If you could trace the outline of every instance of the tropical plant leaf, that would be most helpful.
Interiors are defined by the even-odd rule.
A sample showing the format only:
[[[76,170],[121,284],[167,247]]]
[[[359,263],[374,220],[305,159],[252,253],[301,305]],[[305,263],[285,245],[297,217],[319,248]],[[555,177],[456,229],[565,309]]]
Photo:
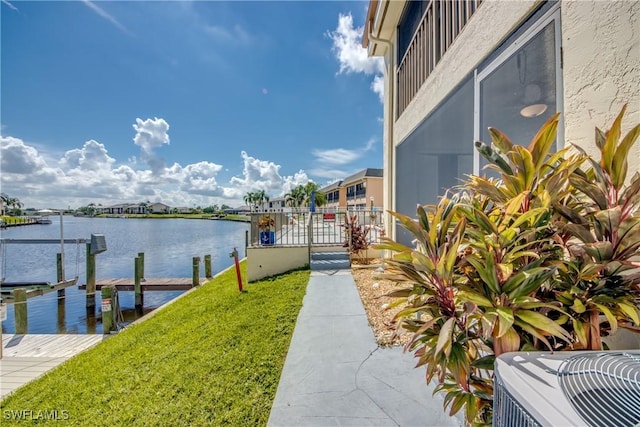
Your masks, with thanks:
[[[580,225],[576,224],[565,224],[561,226],[563,230],[569,233],[580,240],[585,243],[591,243],[595,242],[595,239],[587,226]]]
[[[402,289],[394,290],[383,295],[384,297],[397,298],[405,298],[412,294],[413,292],[413,288],[406,288]]]
[[[614,155],[612,162],[612,183],[614,187],[619,189],[624,183],[626,178],[628,163],[627,159],[629,151],[640,135],[640,124],[629,131],[618,147]]]
[[[587,348],[588,344],[588,340],[586,332],[585,325],[578,319],[574,318],[573,320],[572,318],[572,323],[575,334],[578,341],[584,348]]]
[[[539,330],[557,337],[566,341],[570,341],[571,338],[569,333],[563,328],[551,319],[537,312],[526,310],[518,310],[515,314],[515,316],[524,322]]]
[[[520,320],[516,318],[514,324],[516,325],[537,339],[544,343],[549,350],[554,350],[547,338],[539,332],[537,328],[534,327],[528,323]]]
[[[510,152],[514,145],[506,135],[499,130],[493,127],[489,127],[488,131],[493,144],[502,152],[505,153]]]
[[[618,302],[618,306],[620,310],[624,313],[638,326],[640,326],[640,309],[638,309],[638,307],[622,302]]]
[[[616,330],[617,332],[618,323],[616,318],[608,307],[602,304],[596,304],[598,303],[594,304],[606,318],[609,323],[611,330],[611,334],[615,334]]]
[[[485,259],[481,260],[476,255],[470,255],[466,257],[467,262],[473,265],[473,266],[483,281],[491,290],[497,294],[501,293],[499,284],[492,255]]]
[[[559,113],[556,113],[546,121],[533,138],[527,149],[531,152],[534,169],[539,170],[544,162],[556,138],[556,134],[558,123]]]
[[[436,355],[444,351],[445,354],[448,355],[451,349],[452,341],[452,335],[455,322],[455,318],[451,316],[444,324],[441,329],[439,334],[435,352]]]
[[[615,120],[610,130],[605,134],[606,138],[604,145],[602,148],[602,157],[600,165],[606,171],[611,171],[613,159],[615,154],[617,145],[620,138],[621,130],[621,122],[627,107],[626,103]]]
[[[498,329],[496,337],[501,338],[511,329],[514,322],[514,314],[512,309],[508,307],[497,307],[496,311],[498,315]]]
[[[475,141],[475,146],[478,152],[488,161],[493,164],[500,168],[500,170],[508,175],[513,175],[513,171],[509,165],[500,154],[491,147],[484,143],[479,141]]]
[[[527,295],[531,293],[535,290],[541,287],[543,283],[547,280],[555,273],[555,269],[550,267],[536,267],[525,270],[523,270],[513,276],[502,286],[502,290],[512,299]]]
[[[482,307],[488,308],[493,306],[492,302],[488,299],[478,293],[471,291],[458,291],[457,296],[461,301],[465,302],[469,302]]]
[[[598,242],[595,242],[583,245],[583,249],[598,262],[610,260],[613,254],[613,246],[611,242],[607,241],[602,241]]]
[[[471,363],[471,366],[479,369],[490,370],[494,370],[495,360],[495,355],[487,355],[475,360]]]

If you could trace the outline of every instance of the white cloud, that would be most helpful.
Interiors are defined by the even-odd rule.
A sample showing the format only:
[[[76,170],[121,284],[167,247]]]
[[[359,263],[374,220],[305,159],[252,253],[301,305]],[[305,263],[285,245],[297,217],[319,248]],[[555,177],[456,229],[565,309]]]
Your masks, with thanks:
[[[364,73],[368,75],[382,73],[383,71],[383,62],[381,58],[373,57],[375,58],[368,57],[367,50],[361,46],[363,27],[354,28],[353,18],[350,13],[346,15],[339,14],[338,25],[335,31],[328,32],[329,37],[333,40],[333,45],[332,49],[340,63],[340,68],[339,73]]]
[[[318,161],[335,165],[343,165],[348,164],[361,157],[361,153],[357,150],[348,149],[340,148],[335,149],[319,150],[320,149],[313,150],[312,153]]]
[[[19,12],[19,9],[7,0],[2,0],[2,4],[3,3],[6,5],[11,9],[17,12]]]
[[[83,3],[97,14],[105,19],[121,31],[131,36],[135,35],[123,25],[119,21],[104,10],[94,3],[88,0],[82,0]]]
[[[382,103],[384,90],[384,79],[382,75],[384,70],[384,62],[382,58],[378,57],[369,57],[366,49],[362,47],[361,43],[364,27],[360,27],[354,28],[353,18],[350,13],[346,15],[339,14],[337,27],[334,31],[330,31],[326,34],[331,38],[333,43],[332,50],[339,62],[340,66],[338,74],[361,73],[368,75],[374,75],[374,79],[371,85],[371,89],[378,94]]]
[[[93,203],[106,205],[150,200],[163,202],[173,206],[208,206],[214,204],[240,205],[245,192],[263,189],[272,197],[281,196],[296,186],[310,181],[307,174],[301,170],[290,176],[280,176],[281,166],[273,162],[252,157],[245,152],[240,153],[243,161],[242,177],[233,177],[229,182],[221,183],[218,175],[226,168],[222,165],[206,160],[182,166],[178,163],[155,170],[147,163],[118,164],[117,160],[110,156],[105,145],[95,140],[86,141],[80,148],[71,149],[54,157],[46,156],[32,144],[15,137],[0,137],[0,152],[1,166],[0,182],[3,192],[19,199],[28,207],[77,207]],[[134,141],[143,151],[143,156],[153,155],[153,149],[169,143],[167,132],[170,126],[163,119],[145,120],[138,119],[134,126],[137,132]]]
[[[70,150],[65,153],[61,163],[67,166],[71,169],[82,169],[90,171],[106,168],[110,168],[115,161],[115,159],[110,157],[104,145],[94,140],[86,141],[83,148]]]
[[[205,32],[207,33],[219,42],[237,42],[243,44],[249,44],[252,40],[251,36],[243,27],[237,24],[232,27],[228,27],[217,25],[205,25],[204,28]]]
[[[384,77],[381,75],[376,75],[373,80],[371,84],[371,90],[378,95],[381,103],[384,102]]]
[[[329,181],[326,185],[339,180],[356,172],[354,171],[350,172],[346,170],[339,169],[323,168],[313,168],[309,170],[309,173],[315,177],[325,178]]]
[[[164,145],[169,145],[170,142],[168,134],[169,125],[163,118],[158,118],[143,120],[136,118],[136,123],[132,127],[137,131],[134,139],[134,143],[141,147],[141,160],[145,162],[151,169],[153,173],[158,174],[164,170],[165,164],[164,159],[155,154],[155,149]]]
[[[346,165],[362,157],[374,148],[376,142],[376,138],[371,138],[366,143],[364,147],[357,149],[351,149],[339,148],[322,150],[318,149],[313,150],[312,153],[315,156],[317,161],[322,164],[337,165]]]
[[[0,137],[1,157],[0,167],[3,174],[36,174],[47,167],[46,162],[35,148],[27,145],[22,140],[12,137]]]
[[[242,150],[241,155],[243,159],[243,178],[233,177],[231,181],[232,186],[236,188],[240,195],[244,195],[247,191],[263,190],[272,197],[281,196],[297,185],[305,184],[310,180],[304,171],[300,171],[291,176],[282,177],[279,172],[281,166],[270,161],[262,160],[252,157]]]

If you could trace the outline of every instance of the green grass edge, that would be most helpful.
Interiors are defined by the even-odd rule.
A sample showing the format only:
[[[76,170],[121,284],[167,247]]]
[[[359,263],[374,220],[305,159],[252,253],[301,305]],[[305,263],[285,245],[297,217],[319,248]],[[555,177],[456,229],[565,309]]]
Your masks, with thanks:
[[[164,308],[146,321],[133,325],[7,396],[0,404],[0,412],[3,420],[11,419],[11,424],[20,424],[12,415],[29,410],[31,415],[22,423],[47,422],[44,415],[54,413],[65,418],[64,425],[266,425],[290,341],[309,277],[309,270],[300,270],[262,280],[245,286],[245,293],[238,292],[235,270],[229,269],[203,286]],[[246,262],[241,265],[246,278]]]

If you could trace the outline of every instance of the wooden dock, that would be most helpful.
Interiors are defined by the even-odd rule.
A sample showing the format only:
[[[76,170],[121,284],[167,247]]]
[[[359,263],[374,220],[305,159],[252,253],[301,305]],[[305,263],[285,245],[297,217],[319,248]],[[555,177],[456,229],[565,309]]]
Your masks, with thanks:
[[[24,335],[2,334],[2,357],[0,361],[0,399],[5,397],[16,389],[47,372],[77,354],[92,347],[104,339],[102,335],[48,335],[42,334]]]
[[[188,290],[194,287],[193,280],[192,278],[149,278],[141,280],[140,285],[143,292],[150,291],[175,291]],[[104,286],[114,285],[119,291],[134,291],[135,286],[134,279],[128,278],[119,278],[115,279],[104,279],[96,281],[96,291],[100,290]],[[206,278],[200,278],[199,283],[200,285],[206,282]],[[81,284],[78,289],[86,290],[86,284]]]

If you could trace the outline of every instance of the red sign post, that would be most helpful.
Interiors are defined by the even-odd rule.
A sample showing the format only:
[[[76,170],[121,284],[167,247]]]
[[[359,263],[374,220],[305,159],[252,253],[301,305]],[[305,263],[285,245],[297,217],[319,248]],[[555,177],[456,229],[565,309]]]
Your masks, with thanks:
[[[233,252],[230,253],[230,257],[233,257],[234,259],[237,276],[238,286],[240,292],[242,292],[243,291],[241,274],[238,257],[238,253],[237,248],[234,248]]]

